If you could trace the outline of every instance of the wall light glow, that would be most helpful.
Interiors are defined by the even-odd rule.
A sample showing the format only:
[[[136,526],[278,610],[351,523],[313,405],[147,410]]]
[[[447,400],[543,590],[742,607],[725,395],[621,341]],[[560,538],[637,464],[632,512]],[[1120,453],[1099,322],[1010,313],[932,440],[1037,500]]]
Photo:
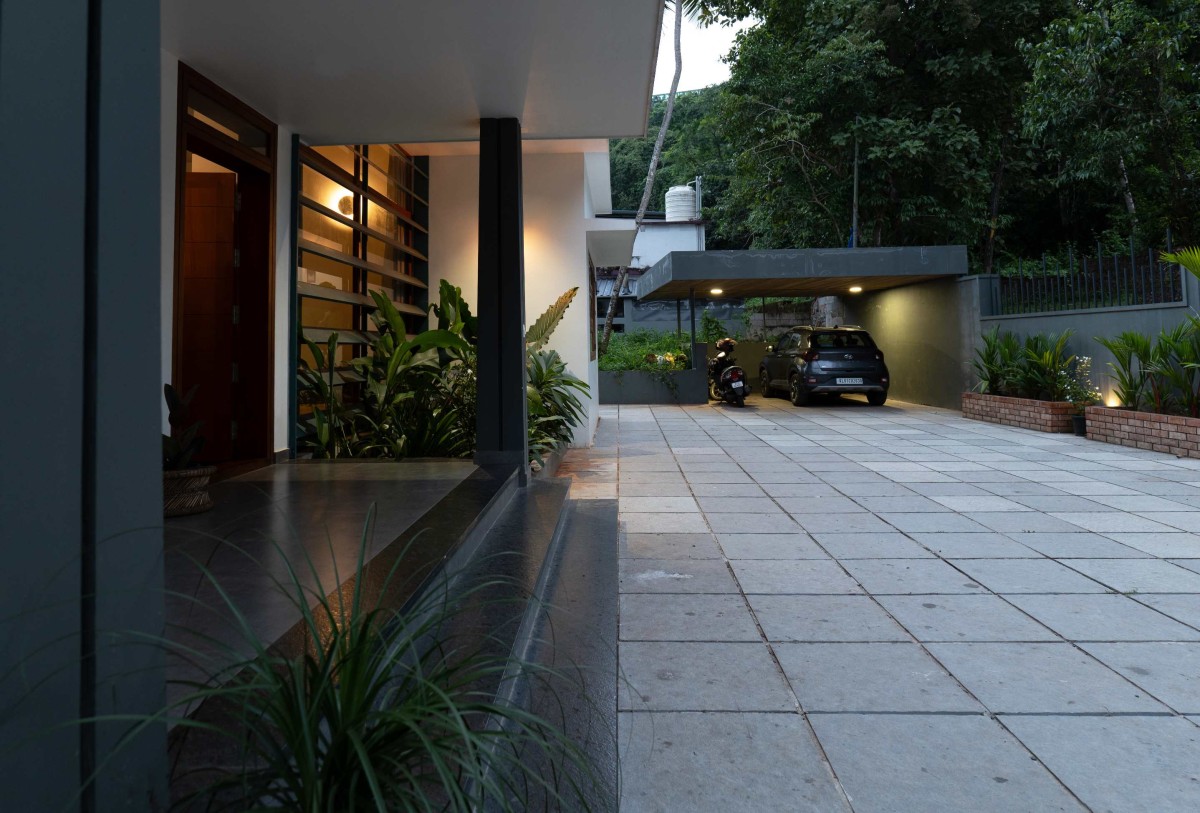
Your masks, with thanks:
[[[723,289],[719,288],[713,288],[710,290],[710,294],[715,295],[720,295],[723,293]]]
[[[1121,402],[1119,398],[1115,395],[1110,395],[1106,401],[1105,400],[1105,405],[1110,408],[1115,408],[1121,406]]]
[[[849,292],[854,294],[861,293],[863,289],[861,286],[853,286],[849,288]]]

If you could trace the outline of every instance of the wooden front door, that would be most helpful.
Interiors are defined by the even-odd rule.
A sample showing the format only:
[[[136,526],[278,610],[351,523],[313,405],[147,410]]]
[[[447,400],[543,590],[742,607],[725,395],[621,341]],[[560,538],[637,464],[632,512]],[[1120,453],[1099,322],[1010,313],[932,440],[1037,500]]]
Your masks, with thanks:
[[[179,380],[182,393],[197,388],[191,407],[191,419],[204,421],[201,433],[206,441],[200,458],[205,462],[220,463],[234,460],[233,442],[237,433],[234,398],[235,368],[234,330],[237,175],[231,172],[187,172],[185,178],[180,303],[182,322]]]

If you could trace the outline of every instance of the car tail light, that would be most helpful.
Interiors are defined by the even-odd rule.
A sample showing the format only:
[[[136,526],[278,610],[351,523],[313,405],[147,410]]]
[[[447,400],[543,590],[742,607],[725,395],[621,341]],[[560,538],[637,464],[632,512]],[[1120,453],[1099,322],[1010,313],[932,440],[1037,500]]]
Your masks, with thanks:
[[[877,351],[875,355],[876,359],[881,362],[884,360],[884,356],[882,352],[881,351]]]
[[[810,362],[814,361],[819,360],[820,356],[819,351],[812,349],[810,349],[800,356],[806,362]]]

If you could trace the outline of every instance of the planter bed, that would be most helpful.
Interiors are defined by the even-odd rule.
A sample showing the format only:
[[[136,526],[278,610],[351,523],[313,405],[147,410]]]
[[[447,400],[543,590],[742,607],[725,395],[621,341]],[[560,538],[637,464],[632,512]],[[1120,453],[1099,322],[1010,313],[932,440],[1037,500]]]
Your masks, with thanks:
[[[1087,438],[1092,440],[1171,454],[1182,457],[1200,458],[1200,418],[1189,417],[1096,406],[1087,408]]]
[[[1058,402],[1000,396],[987,393],[965,392],[962,398],[962,413],[965,418],[1038,431],[1056,433],[1072,433],[1072,415],[1076,413],[1076,405],[1070,402]],[[1089,424],[1089,438],[1091,433]]]
[[[707,404],[707,371],[702,369],[667,371],[664,373],[675,381],[674,392],[662,379],[663,374],[637,370],[599,372],[599,399],[601,404]]]

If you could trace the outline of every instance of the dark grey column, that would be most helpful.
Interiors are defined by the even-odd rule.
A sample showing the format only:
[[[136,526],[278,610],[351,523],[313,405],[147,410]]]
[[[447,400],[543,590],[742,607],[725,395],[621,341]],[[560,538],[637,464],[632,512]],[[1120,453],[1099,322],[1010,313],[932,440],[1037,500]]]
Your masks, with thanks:
[[[514,118],[480,120],[480,163],[478,292],[477,297],[479,342],[477,462],[483,464],[504,463],[521,467],[523,483],[528,463],[528,441],[525,384],[522,176],[520,121]]]
[[[5,319],[0,322],[0,342],[11,348],[3,367],[6,381],[17,382],[0,401],[0,422],[13,429],[0,437],[0,514],[7,579],[0,600],[0,767],[4,810],[152,810],[166,806],[165,726],[154,726],[116,745],[131,723],[80,724],[91,715],[143,715],[158,710],[163,698],[162,650],[145,644],[145,636],[161,635],[163,612],[159,352],[160,221],[159,0],[0,2],[0,176],[5,202],[0,241],[5,247]],[[81,793],[81,781],[100,768],[100,778]]]

